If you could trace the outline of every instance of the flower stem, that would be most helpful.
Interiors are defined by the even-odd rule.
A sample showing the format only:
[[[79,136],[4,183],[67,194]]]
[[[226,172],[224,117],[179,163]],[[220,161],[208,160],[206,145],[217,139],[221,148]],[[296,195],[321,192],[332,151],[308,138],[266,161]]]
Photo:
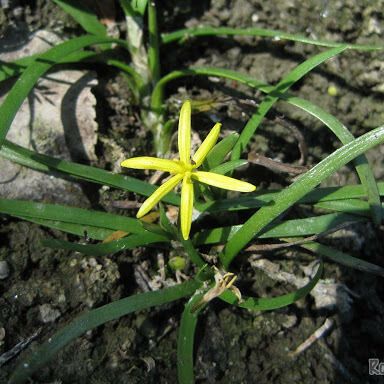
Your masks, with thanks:
[[[160,65],[159,40],[157,20],[157,14],[155,0],[150,0],[148,3],[148,20],[149,36],[148,59],[152,82],[154,87],[160,78]]]

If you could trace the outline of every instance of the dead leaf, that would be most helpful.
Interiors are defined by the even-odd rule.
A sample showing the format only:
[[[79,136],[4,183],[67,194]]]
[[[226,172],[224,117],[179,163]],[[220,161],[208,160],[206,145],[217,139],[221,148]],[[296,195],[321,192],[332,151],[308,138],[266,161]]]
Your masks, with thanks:
[[[143,221],[147,223],[152,223],[156,221],[159,217],[160,216],[160,212],[159,211],[155,211],[148,214],[141,218],[141,221]]]
[[[119,230],[114,232],[113,233],[105,238],[102,243],[108,243],[113,241],[116,240],[120,239],[129,235],[129,234],[130,233]]]

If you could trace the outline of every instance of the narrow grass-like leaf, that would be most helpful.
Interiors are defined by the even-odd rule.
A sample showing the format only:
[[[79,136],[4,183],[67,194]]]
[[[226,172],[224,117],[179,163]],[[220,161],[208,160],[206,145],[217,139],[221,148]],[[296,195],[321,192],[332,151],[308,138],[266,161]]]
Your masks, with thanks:
[[[208,27],[200,26],[197,28],[188,28],[162,34],[162,43],[165,44],[180,40],[185,40],[192,37],[203,36],[251,36],[270,37],[279,40],[289,40],[314,45],[328,47],[338,47],[346,45],[345,43],[334,42],[330,41],[312,39],[298,34],[292,34],[274,30],[259,28],[241,28],[219,27]],[[364,51],[377,50],[384,50],[384,45],[362,44],[347,44],[347,48]]]
[[[193,309],[194,304],[200,300],[203,295],[200,291],[197,291],[189,300],[185,306],[182,315],[179,328],[177,342],[177,361],[178,383],[181,384],[192,384],[195,382],[193,368],[194,368],[193,355],[195,331],[198,319],[198,315],[202,308],[194,312]]]
[[[238,139],[239,135],[236,133],[232,133],[227,136],[215,145],[208,154],[203,163],[203,167],[207,170],[211,170],[221,164],[232,149]]]
[[[151,108],[154,110],[158,110],[162,108],[161,101],[161,96],[164,91],[164,87],[170,82],[179,78],[198,75],[201,76],[214,76],[226,78],[236,81],[242,82],[251,87],[259,89],[262,91],[267,93],[272,91],[274,87],[269,85],[264,82],[260,82],[238,72],[219,68],[205,67],[192,67],[187,69],[177,70],[169,73],[160,79],[154,88],[151,97]]]
[[[168,242],[171,240],[166,236],[153,233],[147,233],[145,234],[135,234],[116,240],[107,243],[91,244],[81,244],[55,239],[49,239],[42,241],[42,245],[50,248],[67,250],[72,251],[76,251],[89,256],[103,256],[116,253],[123,250],[132,249],[141,246],[146,246],[155,243],[161,243]]]
[[[4,145],[0,150],[0,155],[14,162],[42,172],[51,173],[58,172],[70,175],[72,177],[104,185],[108,185],[117,188],[137,193],[144,196],[150,196],[157,188],[157,187],[132,177],[113,173],[94,167],[71,162],[55,158],[32,151],[10,142],[6,141]],[[180,197],[176,194],[172,192],[163,198],[163,201],[175,205],[179,205]]]
[[[326,258],[345,266],[384,277],[384,268],[368,262],[364,260],[357,258],[333,248],[316,242],[307,243],[301,244],[298,246],[319,255],[326,257]]]
[[[199,253],[195,248],[191,240],[192,239],[185,240],[181,234],[179,234],[179,240],[181,243],[184,249],[188,255],[191,261],[200,268],[201,268],[205,265],[206,265],[205,261],[203,260]]]
[[[19,216],[59,221],[69,223],[88,225],[115,230],[122,230],[131,233],[142,234],[147,232],[144,228],[142,222],[137,219],[103,212],[89,210],[67,206],[56,204],[37,203],[30,201],[4,199],[0,199],[0,212],[15,216]]]
[[[156,84],[160,77],[160,57],[159,44],[160,46],[157,18],[157,6],[155,1],[149,1],[148,5],[148,66],[150,71],[152,83]]]
[[[35,58],[28,57],[24,59],[30,59],[28,60],[24,60],[26,61],[25,65],[21,60],[18,60],[14,62],[8,62],[0,61],[0,82],[5,80],[8,78],[18,75],[24,71],[28,64],[29,65],[34,59]]]
[[[264,298],[244,297],[242,302],[238,304],[238,298],[231,291],[227,290],[219,297],[226,302],[237,306],[243,308],[251,310],[270,310],[285,307],[302,298],[306,295],[312,290],[319,280],[323,271],[323,262],[321,261],[317,271],[315,275],[306,285],[299,289],[291,293],[276,297],[268,298]]]
[[[122,8],[126,16],[133,17],[142,18],[144,15],[148,1],[149,0],[119,0],[120,5]]]
[[[241,160],[234,160],[223,163],[211,169],[210,171],[216,173],[223,175],[224,175],[232,171],[237,168],[245,165],[249,163],[247,162],[249,161],[240,159]]]
[[[114,59],[106,60],[106,64],[113,66],[120,69],[121,70],[133,80],[133,82],[131,90],[139,95],[142,93],[145,86],[143,78],[140,75],[133,67],[119,60]]]
[[[178,300],[184,297],[192,295],[199,287],[201,283],[195,280],[190,280],[184,283],[156,291],[137,294],[111,303],[84,313],[71,322],[56,333],[20,363],[12,375],[10,381],[11,384],[25,383],[28,378],[46,364],[54,357],[56,353],[76,338],[89,331],[105,323],[119,318],[130,313],[138,311]]]
[[[81,37],[71,39],[52,48],[46,52],[38,56],[24,71],[7,95],[0,108],[0,148],[2,147],[7,133],[17,112],[24,100],[37,82],[39,78],[58,62],[62,60],[67,56],[88,46],[97,44],[108,43],[117,43],[125,46],[126,42],[121,40],[104,37],[86,35]]]
[[[287,74],[275,87],[272,92],[284,93],[293,85],[316,67],[333,57],[348,49],[346,45],[337,47],[320,53],[304,61]],[[255,114],[253,114],[242,131],[239,138],[232,151],[231,158],[233,160],[239,159],[242,153],[245,149],[256,130],[265,116],[280,97],[270,94],[263,101],[259,106]]]
[[[40,225],[44,227],[55,229],[67,233],[95,240],[103,240],[117,231],[114,230],[97,227],[89,225],[64,222],[56,220],[50,220],[32,217],[24,216],[14,215],[14,217]]]
[[[336,117],[326,112],[319,107],[305,100],[285,94],[282,98],[291,104],[309,113],[320,120],[334,133],[343,144],[346,144],[354,140],[354,136],[349,131]],[[378,226],[381,222],[382,217],[380,197],[377,184],[370,165],[366,157],[363,155],[357,157],[354,161],[355,167],[360,179],[366,190],[373,220]]]
[[[131,3],[134,10],[139,13],[139,14],[144,15],[146,7],[147,7],[148,0],[130,0]]]
[[[212,213],[224,211],[232,211],[259,208],[266,205],[271,204],[281,190],[274,190],[266,192],[261,191],[250,194],[240,196],[236,198],[226,199],[203,203],[200,202],[196,204],[196,208],[203,212],[208,212]],[[347,185],[349,186],[337,187],[320,187],[310,192],[296,203],[303,203],[303,204],[342,200],[347,199],[357,199],[366,197],[366,193],[364,187],[361,185]],[[384,182],[378,182],[378,187],[380,196],[384,196]]]
[[[274,200],[273,204],[260,208],[242,227],[232,238],[227,244],[223,253],[219,256],[225,267],[228,267],[232,260],[245,245],[277,217],[285,211],[317,186],[318,184],[347,163],[368,150],[384,142],[384,126],[373,130],[338,149],[307,172],[287,188],[278,194]]]
[[[301,236],[307,236],[321,233],[337,227],[345,223],[367,222],[367,218],[344,213],[333,213],[319,216],[300,219],[287,220],[280,223],[269,225],[257,238],[279,238]],[[194,246],[218,243],[224,244],[228,241],[241,229],[242,225],[235,225],[235,226],[216,228],[209,230],[204,230],[196,234],[193,239]]]
[[[366,216],[366,217],[370,215],[369,204],[365,201],[357,199],[346,199],[344,200],[331,201],[325,202],[321,202],[314,205],[317,209],[318,208],[340,212],[350,213],[357,215]],[[384,211],[384,207],[381,207],[382,212]]]
[[[81,26],[87,33],[103,37],[107,36],[106,35],[106,29],[102,23],[98,19],[96,15],[89,9],[85,5],[78,1],[72,0],[53,0],[56,4],[62,8],[65,12],[72,16],[75,21],[81,25]]]
[[[37,54],[29,56],[10,62],[4,62],[0,61],[0,82],[5,80],[8,78],[19,75],[35,60],[39,57],[40,54]],[[55,64],[62,64],[75,63],[86,60],[97,59],[101,54],[97,52],[84,50],[75,52],[67,56],[62,60]]]
[[[138,87],[143,85],[139,83],[140,79],[139,75],[130,66],[123,62],[114,58],[116,52],[112,49],[110,50],[103,50],[102,52],[98,52],[87,50],[76,51],[66,56],[61,60],[57,61],[54,65],[71,64],[82,62],[99,63],[104,63],[108,65],[116,67],[124,71],[124,73],[128,74],[132,77],[136,76],[137,84]],[[42,54],[35,54],[33,55],[21,58],[12,62],[4,62],[0,61],[0,82],[8,78],[19,75],[33,62]]]

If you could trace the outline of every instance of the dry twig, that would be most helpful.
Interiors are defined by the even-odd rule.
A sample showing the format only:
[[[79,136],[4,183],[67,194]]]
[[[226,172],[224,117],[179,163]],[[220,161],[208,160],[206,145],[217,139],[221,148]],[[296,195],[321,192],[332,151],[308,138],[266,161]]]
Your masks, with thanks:
[[[294,358],[295,357],[302,353],[311,346],[318,340],[324,336],[333,326],[335,322],[331,319],[327,318],[323,325],[319,328],[307,339],[294,350],[289,353],[289,356]]]
[[[1,355],[0,356],[0,366],[4,365],[7,362],[16,356],[29,345],[32,341],[38,337],[41,332],[42,328],[38,328],[32,335],[18,343],[13,347],[9,350]]]

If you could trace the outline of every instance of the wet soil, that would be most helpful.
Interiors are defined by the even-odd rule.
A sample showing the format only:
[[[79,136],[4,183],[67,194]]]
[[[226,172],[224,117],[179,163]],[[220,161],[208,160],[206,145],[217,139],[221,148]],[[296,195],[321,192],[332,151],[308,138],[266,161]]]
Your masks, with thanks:
[[[337,295],[335,306],[318,308],[314,299],[310,296],[286,308],[270,312],[249,312],[215,301],[201,314],[196,339],[195,370],[198,383],[380,383],[380,377],[368,376],[368,358],[383,359],[384,333],[382,329],[384,286],[381,278],[326,262],[324,278],[333,283],[343,284],[354,293],[348,296],[349,304],[345,310],[345,295]],[[143,250],[127,251],[110,257],[96,258],[41,247],[41,240],[48,237],[73,239],[68,235],[3,216],[0,220],[0,261],[6,261],[10,272],[0,283],[0,355],[39,330],[38,336],[20,355],[3,366],[0,372],[0,382],[5,382],[19,360],[36,349],[39,344],[81,312],[141,291],[134,273],[137,265],[153,280],[158,274],[157,257]],[[33,377],[32,383],[176,383],[176,337],[183,301],[138,313],[104,325],[79,338],[59,353],[48,366]],[[168,0],[159,5],[161,31],[201,25],[244,27],[254,26],[304,34],[314,38],[359,43],[381,43],[384,31],[384,1],[294,1],[270,2],[238,0],[224,0],[201,2]],[[357,136],[383,123],[383,53],[356,52],[348,51],[325,63],[294,86],[292,92],[310,100],[336,116]],[[162,52],[162,66],[164,71],[192,65],[217,66],[250,74],[259,80],[274,84],[299,63],[320,51],[317,47],[289,42],[249,37],[227,38],[209,38],[189,39],[184,45],[173,44]],[[115,71],[96,68],[99,84],[93,91],[97,99],[97,116],[99,131],[96,166],[116,171],[119,159],[151,152],[151,136],[143,130],[138,109],[134,104],[124,78]],[[299,165],[300,153],[297,140],[281,119],[285,120],[303,136],[309,154],[304,165],[314,165],[340,145],[319,121],[279,101],[259,129],[249,149],[250,154],[261,154],[288,164]],[[193,125],[201,136],[212,127],[212,118],[222,120],[224,133],[241,130],[252,112],[249,102],[260,103],[261,95],[238,84],[195,78],[172,83],[167,90],[169,111],[177,116],[178,101],[188,94],[203,100],[215,100],[215,109],[194,116]],[[59,30],[66,36],[79,32],[75,24],[49,1],[37,0],[32,2],[14,1],[0,12],[1,33],[12,33],[19,28]],[[366,224],[352,227],[336,241],[339,248],[371,262],[383,265],[383,228]],[[279,284],[251,266],[246,257],[241,257],[233,267],[241,276],[239,284],[246,294],[271,296],[289,292],[293,287]],[[116,201],[135,200],[135,195],[93,185],[87,195],[92,195],[90,206],[127,215],[134,214],[129,210],[116,208]],[[263,254],[266,258],[279,264],[282,270],[302,276],[302,267],[315,259],[299,250]],[[274,188],[288,185],[293,178],[253,164],[245,171],[260,188]],[[293,359],[288,352],[294,350],[328,319],[334,320],[334,327],[324,338]],[[352,168],[346,166],[323,185],[339,185],[358,182]],[[383,147],[369,152],[376,176],[383,180]],[[308,212],[302,207],[291,213],[292,217],[304,217]],[[228,218],[218,218],[216,222],[228,225]],[[143,178],[142,172],[132,174]]]

